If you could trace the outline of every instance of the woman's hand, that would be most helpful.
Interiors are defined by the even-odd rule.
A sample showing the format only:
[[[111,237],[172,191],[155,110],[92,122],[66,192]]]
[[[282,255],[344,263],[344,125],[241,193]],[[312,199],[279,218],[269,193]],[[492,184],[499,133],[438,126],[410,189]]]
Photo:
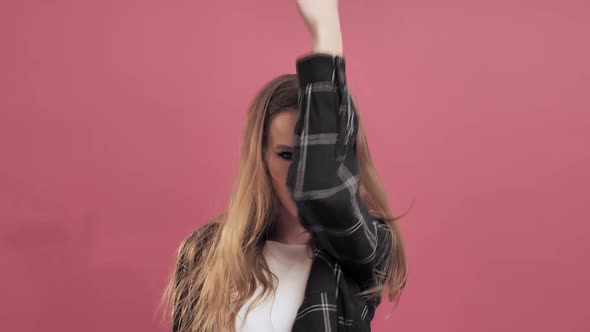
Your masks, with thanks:
[[[338,8],[338,0],[296,0],[299,11],[312,37],[313,43],[313,51],[319,53],[325,53],[335,55],[342,55],[343,51]]]

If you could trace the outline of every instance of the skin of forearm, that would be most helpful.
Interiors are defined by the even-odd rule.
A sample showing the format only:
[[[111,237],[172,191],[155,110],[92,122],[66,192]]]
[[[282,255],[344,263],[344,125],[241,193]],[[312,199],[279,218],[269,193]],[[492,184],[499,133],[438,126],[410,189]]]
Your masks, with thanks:
[[[342,34],[339,19],[337,15],[334,16],[322,21],[322,23],[318,25],[316,30],[313,34],[312,38],[313,42],[313,51],[317,53],[323,53],[342,56],[343,55]]]

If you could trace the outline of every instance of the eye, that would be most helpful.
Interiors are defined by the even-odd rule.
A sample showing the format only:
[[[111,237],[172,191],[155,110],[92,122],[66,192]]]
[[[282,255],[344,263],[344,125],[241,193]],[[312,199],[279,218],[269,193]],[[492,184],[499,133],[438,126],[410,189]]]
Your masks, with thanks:
[[[282,152],[281,152],[277,154],[280,157],[287,160],[291,160],[292,158],[292,152],[286,151]]]

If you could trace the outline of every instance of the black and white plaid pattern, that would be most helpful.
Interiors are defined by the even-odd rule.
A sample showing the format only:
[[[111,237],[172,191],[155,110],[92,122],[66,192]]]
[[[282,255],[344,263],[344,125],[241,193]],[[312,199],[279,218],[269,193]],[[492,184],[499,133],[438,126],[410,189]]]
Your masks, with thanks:
[[[354,294],[384,280],[385,274],[382,267],[391,244],[391,230],[386,223],[370,215],[367,208],[360,199],[359,184],[359,170],[355,147],[355,138],[358,131],[358,117],[347,88],[344,57],[320,53],[312,53],[297,58],[296,65],[299,87],[299,104],[300,114],[295,127],[295,143],[292,162],[288,170],[287,185],[297,205],[300,221],[320,245],[315,252],[303,302],[298,310],[293,330],[298,332],[321,331],[370,331],[370,323],[381,298],[371,301]]]

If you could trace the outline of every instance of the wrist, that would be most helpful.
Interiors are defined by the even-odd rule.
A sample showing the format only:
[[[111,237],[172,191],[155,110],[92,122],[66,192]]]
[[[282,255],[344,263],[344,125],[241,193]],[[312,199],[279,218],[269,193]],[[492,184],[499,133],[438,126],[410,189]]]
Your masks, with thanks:
[[[343,54],[343,50],[342,43],[339,43],[335,41],[316,41],[313,45],[313,51],[316,53],[322,53],[342,56]]]
[[[320,26],[313,37],[313,48],[314,52],[322,53],[326,53],[336,55],[342,55],[343,51],[342,40],[342,35],[338,21]]]

